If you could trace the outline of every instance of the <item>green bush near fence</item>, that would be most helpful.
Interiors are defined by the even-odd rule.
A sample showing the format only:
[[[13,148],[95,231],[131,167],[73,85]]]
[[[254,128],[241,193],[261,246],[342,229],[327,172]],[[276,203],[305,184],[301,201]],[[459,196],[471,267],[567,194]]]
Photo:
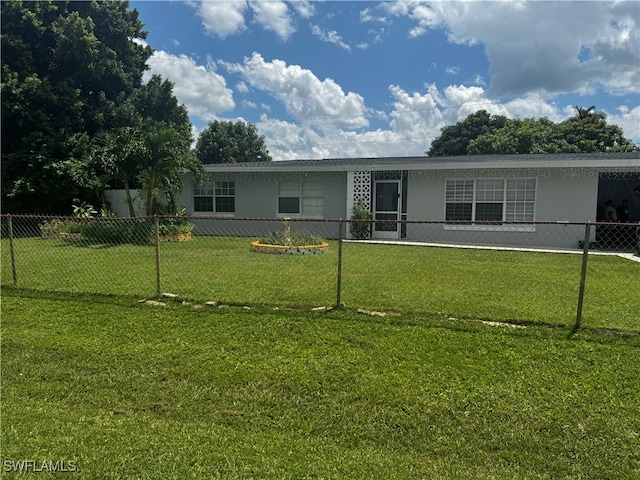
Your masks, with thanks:
[[[42,234],[45,238],[53,239],[57,238],[61,239],[74,240],[80,239],[96,243],[118,244],[122,243],[141,244],[155,244],[155,221],[146,219],[123,221],[119,219],[97,218],[84,218],[79,220],[65,219],[54,219],[43,223],[40,227]],[[176,217],[161,217],[158,223],[158,234],[163,237],[193,232],[194,224],[182,218]]]

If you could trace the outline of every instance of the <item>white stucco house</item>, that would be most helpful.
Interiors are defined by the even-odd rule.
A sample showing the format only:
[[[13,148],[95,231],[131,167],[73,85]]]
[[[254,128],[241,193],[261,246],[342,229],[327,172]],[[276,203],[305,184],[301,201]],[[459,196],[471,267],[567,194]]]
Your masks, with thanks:
[[[631,221],[640,221],[640,152],[621,153],[503,155],[447,157],[405,157],[302,160],[206,165],[210,180],[203,185],[196,185],[191,177],[187,176],[177,203],[185,205],[188,215],[218,217],[316,219],[350,219],[355,202],[361,201],[377,220],[409,220],[440,222],[432,225],[400,225],[379,223],[371,231],[372,238],[456,243],[483,242],[483,237],[495,238],[498,233],[503,244],[568,247],[575,248],[584,236],[584,226],[574,226],[575,232],[561,236],[549,235],[549,228],[558,228],[541,222],[583,222],[600,220],[599,209],[608,198],[617,206],[624,198],[630,201]],[[531,222],[524,224],[514,224],[510,222]],[[493,222],[484,225],[473,222]]]

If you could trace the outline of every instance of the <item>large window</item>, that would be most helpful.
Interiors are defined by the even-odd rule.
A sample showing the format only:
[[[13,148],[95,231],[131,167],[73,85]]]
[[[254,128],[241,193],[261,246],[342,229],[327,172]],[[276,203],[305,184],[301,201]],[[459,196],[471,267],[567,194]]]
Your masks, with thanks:
[[[314,216],[323,214],[324,199],[323,182],[280,182],[278,192],[278,214],[301,214]]]
[[[235,213],[235,182],[216,182],[209,180],[202,185],[194,188],[194,212],[223,213]]]
[[[477,179],[447,180],[446,184],[445,201],[446,205],[445,220],[450,221],[502,222],[511,221],[534,221],[534,213],[536,182],[535,178],[525,178],[521,179]]]

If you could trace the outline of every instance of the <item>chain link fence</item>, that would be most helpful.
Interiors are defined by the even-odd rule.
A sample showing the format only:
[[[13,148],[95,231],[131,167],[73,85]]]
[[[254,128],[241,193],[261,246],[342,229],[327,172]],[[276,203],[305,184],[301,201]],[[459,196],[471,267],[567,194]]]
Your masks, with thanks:
[[[640,289],[639,224],[555,222],[503,223],[466,223],[411,221],[296,220],[218,217],[88,218],[2,215],[2,285],[41,291],[137,296],[141,299],[171,294],[195,305],[325,309],[344,306],[374,315],[413,313],[437,314],[449,319],[466,318],[521,323],[534,322],[640,331]]]

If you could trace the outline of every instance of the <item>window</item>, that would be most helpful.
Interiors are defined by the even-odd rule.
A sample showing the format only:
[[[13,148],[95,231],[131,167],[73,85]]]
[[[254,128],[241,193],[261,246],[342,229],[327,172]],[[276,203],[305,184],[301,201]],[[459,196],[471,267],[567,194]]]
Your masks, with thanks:
[[[214,205],[213,199],[214,183],[213,181],[208,181],[202,185],[194,187],[194,211],[199,212],[214,212],[213,204]]]
[[[535,179],[511,179],[507,181],[505,221],[533,221],[534,217],[534,213],[535,193],[536,183]]]
[[[235,182],[216,182],[209,180],[202,185],[194,187],[194,212],[235,213]]]
[[[446,205],[445,220],[450,221],[502,222],[507,221],[534,221],[534,213],[536,179],[507,179],[447,180],[446,184],[445,201]]]
[[[215,182],[215,208],[217,213],[231,213],[235,212],[235,182]]]
[[[474,180],[448,180],[446,184],[446,211],[445,220],[471,221],[473,218],[473,192]]]
[[[324,201],[323,182],[280,182],[278,192],[278,214],[294,214],[317,215],[322,215]]]

